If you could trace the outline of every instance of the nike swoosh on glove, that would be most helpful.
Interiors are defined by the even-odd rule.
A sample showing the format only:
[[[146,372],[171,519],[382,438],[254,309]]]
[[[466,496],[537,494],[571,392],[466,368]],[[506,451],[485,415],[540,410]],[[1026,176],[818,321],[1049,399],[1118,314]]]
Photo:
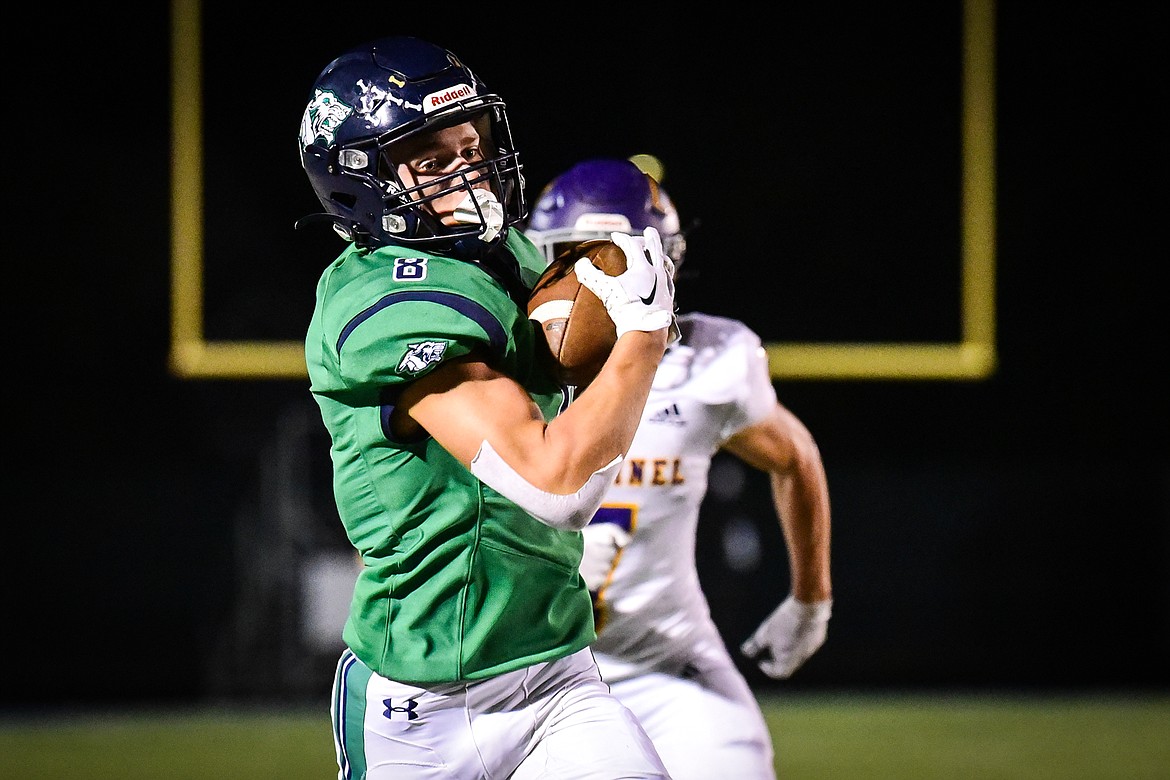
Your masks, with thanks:
[[[741,650],[746,657],[756,660],[762,672],[775,679],[786,679],[820,648],[827,636],[827,624],[831,614],[832,598],[810,604],[798,601],[790,594],[761,624],[752,636],[741,645]]]
[[[646,227],[640,237],[618,232],[611,233],[611,239],[626,255],[626,270],[618,276],[608,275],[585,258],[579,259],[573,267],[580,282],[601,300],[614,324],[618,337],[629,331],[653,331],[668,327],[672,327],[670,344],[676,340],[674,263],[663,250],[660,236],[654,227]]]

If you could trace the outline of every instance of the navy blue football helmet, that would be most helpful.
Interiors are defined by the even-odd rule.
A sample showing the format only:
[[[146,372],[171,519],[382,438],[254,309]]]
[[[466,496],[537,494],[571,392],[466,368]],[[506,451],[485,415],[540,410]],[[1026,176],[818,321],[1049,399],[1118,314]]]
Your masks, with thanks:
[[[330,220],[341,237],[369,247],[385,244],[416,245],[437,250],[489,236],[490,245],[503,240],[508,227],[525,219],[527,210],[521,164],[515,150],[503,100],[489,91],[484,83],[450,51],[419,39],[398,35],[358,46],[337,58],[321,72],[312,88],[300,125],[299,144],[301,163],[327,214],[313,216]],[[406,186],[400,178],[388,154],[388,146],[406,138],[473,120],[484,138],[484,160],[421,186]],[[487,179],[496,197],[495,230],[491,230],[481,199],[472,198],[467,221],[457,226],[443,225],[425,205],[436,198],[462,189],[472,194],[472,185]],[[498,212],[502,205],[503,227]]]
[[[535,202],[525,233],[544,253],[549,261],[566,248],[581,241],[599,238],[608,239],[612,231],[639,234],[647,227],[655,227],[662,238],[664,249],[674,262],[677,271],[685,256],[686,242],[677,210],[665,190],[651,177],[629,160],[601,158],[580,162],[550,182]]]

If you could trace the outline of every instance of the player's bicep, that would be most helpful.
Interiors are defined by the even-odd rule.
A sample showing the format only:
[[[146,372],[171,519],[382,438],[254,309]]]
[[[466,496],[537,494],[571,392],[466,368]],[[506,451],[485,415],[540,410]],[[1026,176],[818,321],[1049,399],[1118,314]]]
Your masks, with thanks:
[[[510,453],[522,451],[542,435],[544,422],[538,407],[517,382],[471,355],[450,361],[412,383],[402,392],[396,413],[409,419],[398,421],[404,427],[413,424],[423,429],[463,464],[468,466],[484,441],[491,441],[496,451]]]
[[[782,473],[791,469],[798,458],[801,448],[813,446],[811,436],[801,421],[790,411],[777,402],[770,413],[761,420],[742,429],[724,442],[722,448],[761,471]]]

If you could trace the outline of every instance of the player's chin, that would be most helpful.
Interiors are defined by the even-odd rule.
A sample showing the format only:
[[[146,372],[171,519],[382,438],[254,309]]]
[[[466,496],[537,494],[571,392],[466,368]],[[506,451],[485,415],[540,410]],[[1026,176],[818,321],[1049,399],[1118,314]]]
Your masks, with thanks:
[[[444,204],[440,207],[441,204],[436,203],[432,204],[431,211],[441,224],[447,227],[453,227],[460,224],[454,214],[455,206],[457,201],[451,203],[449,207]]]
[[[456,191],[430,201],[427,206],[431,213],[443,224],[447,226],[455,226],[459,223],[455,215],[456,210],[468,197],[467,190],[461,188]]]

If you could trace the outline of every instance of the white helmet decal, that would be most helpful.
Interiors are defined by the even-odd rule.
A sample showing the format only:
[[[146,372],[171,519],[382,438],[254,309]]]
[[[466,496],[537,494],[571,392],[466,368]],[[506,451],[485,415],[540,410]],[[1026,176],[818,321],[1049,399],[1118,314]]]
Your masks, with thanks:
[[[317,89],[310,103],[306,106],[302,119],[300,131],[302,146],[307,147],[315,143],[317,138],[323,138],[327,146],[333,142],[337,128],[353,112],[353,108],[340,101],[333,92]]]

